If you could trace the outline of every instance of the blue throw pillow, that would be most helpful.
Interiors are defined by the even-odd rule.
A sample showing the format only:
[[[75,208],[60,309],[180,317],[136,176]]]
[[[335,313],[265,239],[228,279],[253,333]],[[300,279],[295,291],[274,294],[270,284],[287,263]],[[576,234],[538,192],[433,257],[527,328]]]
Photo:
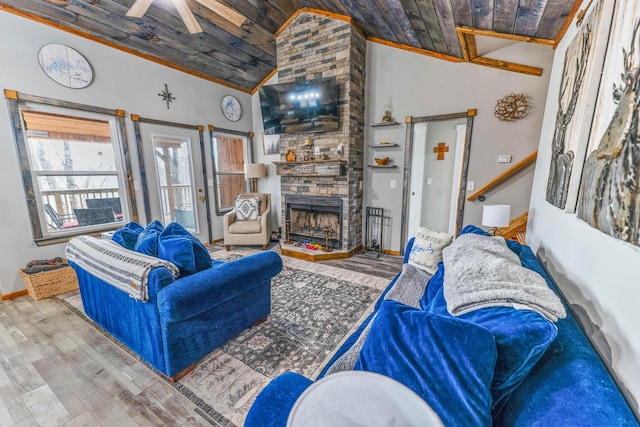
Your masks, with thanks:
[[[148,225],[139,235],[134,248],[135,251],[148,255],[156,257],[158,256],[158,238],[164,227],[160,221],[155,220]]]
[[[382,302],[354,369],[376,372],[393,378],[406,385],[423,398],[440,417],[445,426],[490,426],[492,422],[490,386],[493,376],[496,359],[496,345],[492,334],[482,326],[449,316],[443,316],[413,308],[392,300]]]
[[[160,234],[158,242],[158,257],[171,262],[177,266],[180,271],[181,276],[190,275],[212,267],[212,261],[209,253],[205,246],[196,238],[177,222],[171,222]]]
[[[543,316],[533,311],[516,309],[508,307],[492,307],[473,311],[455,317],[480,325],[491,331],[495,338],[498,354],[491,390],[493,398],[492,413],[495,418],[499,414],[511,393],[527,376],[557,336],[557,327]],[[438,315],[454,317],[448,311],[443,289],[444,271],[444,265],[440,262],[438,270],[431,279],[421,301],[421,306],[424,310]]]
[[[140,233],[145,229],[141,225],[135,222],[129,222],[114,232],[112,240],[124,247],[133,251]]]

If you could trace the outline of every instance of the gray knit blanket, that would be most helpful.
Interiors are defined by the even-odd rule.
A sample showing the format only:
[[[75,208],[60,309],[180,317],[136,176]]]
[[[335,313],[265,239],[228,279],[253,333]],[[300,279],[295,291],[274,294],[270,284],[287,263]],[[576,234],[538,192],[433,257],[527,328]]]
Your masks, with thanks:
[[[452,315],[458,315],[475,310],[488,307],[504,306],[535,311],[554,322],[566,316],[565,308],[559,298],[548,286],[544,278],[537,273],[522,266],[518,256],[508,248],[504,239],[499,236],[491,237],[470,233],[461,235],[449,246],[443,250],[443,260],[445,271],[443,288],[448,310]]]
[[[148,274],[154,267],[167,267],[176,278],[179,274],[179,270],[173,263],[157,258],[129,250],[111,240],[99,239],[89,236],[78,236],[70,240],[66,247],[65,254],[66,258],[94,276],[130,295],[133,299],[148,302]]]

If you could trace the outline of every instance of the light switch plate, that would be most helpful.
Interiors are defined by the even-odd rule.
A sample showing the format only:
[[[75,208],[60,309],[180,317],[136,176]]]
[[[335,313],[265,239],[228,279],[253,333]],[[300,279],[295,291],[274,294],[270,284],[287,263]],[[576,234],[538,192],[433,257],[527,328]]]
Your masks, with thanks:
[[[390,180],[390,188],[392,189],[396,188],[396,180]]]
[[[430,177],[429,176],[426,180],[426,185],[432,185],[432,178]]]
[[[501,163],[510,163],[511,161],[512,156],[510,155],[499,155],[498,158],[498,162]]]
[[[474,181],[468,181],[467,184],[467,190],[469,191],[473,191],[475,187],[475,185]]]

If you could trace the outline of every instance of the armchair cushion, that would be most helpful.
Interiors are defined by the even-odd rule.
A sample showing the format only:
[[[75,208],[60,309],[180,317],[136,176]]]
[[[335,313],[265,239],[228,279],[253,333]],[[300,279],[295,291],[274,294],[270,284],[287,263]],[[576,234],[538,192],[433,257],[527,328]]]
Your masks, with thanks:
[[[237,234],[256,234],[261,233],[261,222],[257,220],[254,221],[250,220],[246,220],[242,221],[237,221],[230,224],[228,228],[230,233]]]
[[[124,247],[130,250],[134,250],[138,238],[141,233],[144,229],[141,225],[135,222],[130,222],[122,227],[115,231],[112,237],[112,240]]]
[[[260,201],[258,197],[251,197],[249,198],[238,198],[235,203],[236,219],[237,221],[241,221],[250,220],[255,221],[260,219],[259,209],[260,205]]]
[[[157,220],[155,220],[148,225],[139,235],[133,250],[141,253],[156,257],[158,256],[158,237],[164,228],[161,222]]]
[[[181,277],[189,275],[211,268],[212,264],[211,258],[207,249],[198,239],[193,236],[177,222],[171,222],[160,234],[158,240],[158,257],[171,262],[177,266],[180,271]]]

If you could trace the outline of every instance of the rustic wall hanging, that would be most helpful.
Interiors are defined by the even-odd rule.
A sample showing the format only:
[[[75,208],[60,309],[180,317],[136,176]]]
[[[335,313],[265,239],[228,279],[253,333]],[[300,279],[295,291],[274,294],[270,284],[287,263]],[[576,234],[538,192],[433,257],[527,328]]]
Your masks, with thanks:
[[[530,106],[528,102],[526,94],[516,94],[512,93],[499,100],[498,100],[493,114],[500,120],[510,122],[526,117],[530,110]]]

